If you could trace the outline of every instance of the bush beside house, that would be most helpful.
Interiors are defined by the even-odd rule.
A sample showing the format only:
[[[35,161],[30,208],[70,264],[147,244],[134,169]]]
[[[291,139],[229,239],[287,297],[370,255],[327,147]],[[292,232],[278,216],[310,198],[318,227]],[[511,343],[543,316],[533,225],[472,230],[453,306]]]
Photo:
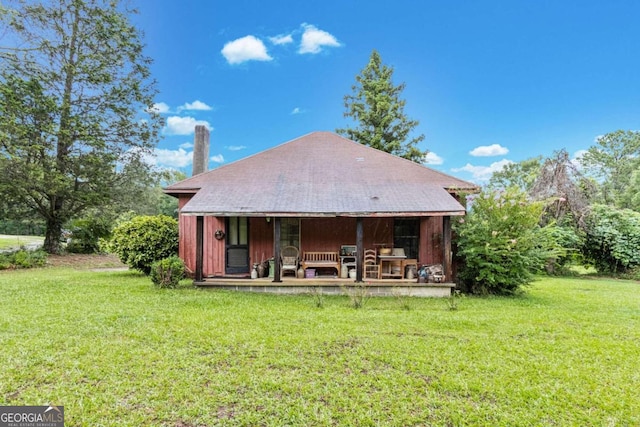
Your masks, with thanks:
[[[534,272],[542,270],[548,260],[558,256],[559,248],[554,244],[553,234],[549,229],[540,227],[539,223],[543,210],[543,203],[530,202],[525,194],[514,189],[500,192],[483,192],[473,199],[471,211],[466,217],[453,224],[457,237],[457,255],[459,259],[458,280],[466,291],[476,294],[513,294],[532,281]]]
[[[154,284],[160,288],[175,288],[179,285],[180,280],[184,278],[185,269],[184,262],[177,256],[173,256],[168,258],[154,262],[151,267],[151,279]]]
[[[158,215],[156,216],[137,216],[116,226],[113,231],[110,248],[120,259],[124,263],[131,267],[149,275],[154,262],[177,255],[178,249],[178,221],[166,215]]]

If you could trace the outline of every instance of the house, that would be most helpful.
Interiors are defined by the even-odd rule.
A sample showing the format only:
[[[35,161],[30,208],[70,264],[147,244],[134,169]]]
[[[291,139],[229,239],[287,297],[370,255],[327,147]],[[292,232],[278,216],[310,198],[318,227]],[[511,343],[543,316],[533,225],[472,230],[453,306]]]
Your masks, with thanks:
[[[459,200],[463,193],[477,192],[478,186],[416,163],[363,145],[330,132],[314,132],[241,160],[201,173],[165,188],[164,192],[179,199],[180,255],[198,283],[214,283],[226,278],[248,278],[254,264],[273,259],[270,281],[274,285],[289,279],[288,272],[281,271],[280,254],[283,247],[292,246],[298,249],[301,262],[315,253],[324,254],[345,255],[343,246],[355,249],[346,267],[342,256],[339,261],[332,257],[317,266],[337,267],[331,263],[339,262],[338,268],[307,268],[314,265],[311,259],[299,266],[345,279],[345,268],[355,270],[355,282],[362,282],[364,251],[369,249],[394,248],[387,261],[392,260],[394,255],[418,265],[442,264],[447,281],[452,281],[451,218],[465,214],[465,208]],[[397,264],[389,262],[386,267],[394,269],[398,279],[405,280],[404,271],[397,272]],[[378,254],[383,266],[385,258]]]

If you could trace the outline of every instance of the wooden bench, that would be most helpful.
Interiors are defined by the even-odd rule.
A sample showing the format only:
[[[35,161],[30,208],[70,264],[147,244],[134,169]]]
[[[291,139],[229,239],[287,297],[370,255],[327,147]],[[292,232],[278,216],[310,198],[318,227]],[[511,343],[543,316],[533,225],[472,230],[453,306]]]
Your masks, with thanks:
[[[303,269],[312,268],[335,268],[337,273],[337,277],[340,277],[340,260],[338,252],[303,252],[303,255],[301,263]]]

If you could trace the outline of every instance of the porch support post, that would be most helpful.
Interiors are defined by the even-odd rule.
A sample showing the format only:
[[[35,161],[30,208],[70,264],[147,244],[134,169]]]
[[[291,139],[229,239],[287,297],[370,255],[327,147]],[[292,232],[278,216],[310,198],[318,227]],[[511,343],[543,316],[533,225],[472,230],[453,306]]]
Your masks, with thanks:
[[[282,282],[281,277],[280,252],[281,250],[280,244],[281,236],[281,217],[275,217],[274,220],[274,278],[273,282]]]
[[[450,216],[444,216],[443,219],[443,272],[447,281],[451,281],[452,279],[450,276],[452,272],[452,244],[451,237],[452,233],[451,226],[451,220]]]
[[[364,256],[363,237],[363,217],[357,217],[356,222],[356,278],[356,282],[361,283],[363,280],[363,260]]]
[[[204,226],[204,216],[196,216],[196,249],[195,272],[195,281],[200,283],[203,279],[203,266]]]

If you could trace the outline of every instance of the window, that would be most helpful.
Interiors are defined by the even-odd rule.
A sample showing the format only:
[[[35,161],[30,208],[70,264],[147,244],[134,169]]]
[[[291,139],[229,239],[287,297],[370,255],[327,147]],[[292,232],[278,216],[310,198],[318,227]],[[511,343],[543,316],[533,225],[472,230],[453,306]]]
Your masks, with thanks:
[[[247,217],[229,217],[228,219],[227,232],[228,236],[227,245],[248,245],[248,222]]]
[[[394,224],[394,247],[399,248],[403,248],[408,259],[417,259],[419,252],[419,232],[420,220],[412,218],[410,219],[395,219]]]
[[[281,247],[289,246],[293,246],[300,249],[300,220],[297,218],[281,218],[281,236],[280,243]]]

